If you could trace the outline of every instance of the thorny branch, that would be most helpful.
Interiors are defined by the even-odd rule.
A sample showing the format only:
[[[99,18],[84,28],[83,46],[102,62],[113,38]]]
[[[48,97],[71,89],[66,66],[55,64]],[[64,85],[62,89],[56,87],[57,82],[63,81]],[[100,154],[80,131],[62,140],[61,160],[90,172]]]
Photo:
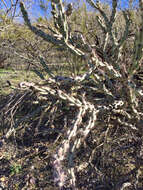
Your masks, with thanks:
[[[142,89],[138,88],[132,79],[142,60],[143,26],[143,22],[141,23],[140,30],[136,32],[136,37],[134,43],[134,52],[132,60],[132,65],[125,75],[119,63],[123,44],[127,39],[129,31],[130,21],[128,12],[123,12],[124,18],[126,23],[124,33],[120,40],[117,39],[113,31],[113,25],[116,19],[117,9],[117,0],[112,0],[112,11],[109,19],[98,2],[96,3],[92,0],[86,0],[94,9],[98,10],[101,15],[96,18],[105,36],[103,44],[103,53],[104,59],[102,60],[99,58],[93,46],[88,44],[82,35],[73,36],[68,26],[68,18],[63,6],[62,0],[51,0],[52,12],[55,24],[55,30],[51,30],[55,34],[51,35],[47,34],[41,30],[32,25],[22,2],[20,4],[21,9],[25,22],[31,31],[42,38],[46,41],[64,48],[88,61],[89,70],[81,76],[78,76],[74,78],[70,77],[55,76],[50,71],[41,57],[41,64],[50,77],[47,81],[45,80],[40,84],[30,84],[26,83],[21,87],[27,89],[37,94],[37,103],[44,101],[44,105],[41,109],[46,109],[49,105],[45,103],[48,99],[49,95],[57,99],[62,102],[65,102],[68,107],[75,107],[77,110],[77,114],[68,128],[67,126],[66,137],[53,155],[54,180],[60,189],[64,188],[68,179],[68,175],[70,175],[69,183],[71,188],[75,190],[77,189],[76,184],[76,178],[73,158],[76,150],[79,149],[82,144],[93,129],[101,126],[106,123],[107,127],[106,131],[102,134],[104,137],[102,142],[96,147],[104,147],[103,155],[106,156],[106,151],[105,146],[108,146],[108,136],[113,124],[118,126],[119,125],[130,128],[131,131],[136,131],[140,130],[135,125],[135,123],[139,123],[143,115],[139,108],[139,101],[143,96]],[[13,131],[18,129],[19,124],[27,119],[35,116],[39,110],[37,109],[36,111],[29,114],[17,122],[13,127],[13,129],[8,131],[6,135],[7,139],[11,135]],[[108,57],[107,52],[107,46],[110,40],[112,42],[111,57]],[[139,5],[141,13],[141,17],[143,17],[143,2],[140,0]],[[131,184],[123,181],[120,185],[121,189]],[[68,164],[64,167],[63,161],[67,160]],[[102,96],[100,99],[97,94],[100,92]],[[88,96],[89,89],[91,90],[90,95],[91,97]],[[43,79],[43,75],[39,73],[39,76]],[[103,159],[103,165],[105,164],[104,157]],[[90,82],[95,85],[90,86]],[[82,121],[86,118],[86,122]],[[92,159],[93,155],[89,158]],[[86,81],[88,84],[86,87]],[[104,123],[104,118],[106,122]]]

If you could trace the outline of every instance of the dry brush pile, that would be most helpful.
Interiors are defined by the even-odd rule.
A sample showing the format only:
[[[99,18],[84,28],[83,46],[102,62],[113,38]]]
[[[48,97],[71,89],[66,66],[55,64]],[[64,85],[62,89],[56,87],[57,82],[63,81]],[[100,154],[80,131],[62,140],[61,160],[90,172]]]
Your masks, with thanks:
[[[143,1],[139,0],[139,8],[141,20],[140,26],[136,32],[134,37],[133,54],[127,66],[122,60],[124,43],[129,39],[129,29],[131,22],[129,11],[123,11],[123,15],[125,22],[124,32],[119,36],[113,23],[116,21],[117,9],[117,0],[112,0],[112,9],[110,17],[105,14],[99,2],[96,3],[92,0],[86,0],[101,15],[97,17],[97,21],[104,37],[101,47],[102,57],[97,54],[96,45],[89,45],[81,33],[73,33],[68,24],[68,19],[72,13],[72,8],[70,4],[67,11],[65,11],[61,0],[51,0],[53,20],[54,18],[55,28],[50,28],[54,35],[47,34],[34,26],[32,26],[25,9],[23,3],[20,3],[21,10],[25,21],[29,29],[44,40],[64,49],[69,51],[73,54],[82,58],[88,66],[88,70],[82,75],[74,77],[55,76],[49,69],[41,56],[39,55],[40,62],[45,71],[50,77],[45,80],[45,76],[37,70],[35,71],[41,79],[41,82],[33,83],[21,83],[19,89],[10,96],[6,106],[1,107],[1,121],[3,121],[3,126],[10,126],[4,130],[6,140],[13,134],[17,135],[22,130],[34,123],[36,133],[43,124],[45,126],[41,132],[56,135],[53,145],[53,150],[51,154],[51,162],[55,187],[59,189],[120,189],[143,189],[143,122],[143,87],[136,80],[142,72],[141,70],[143,59],[142,60],[143,37]],[[24,113],[19,116],[18,113]]]

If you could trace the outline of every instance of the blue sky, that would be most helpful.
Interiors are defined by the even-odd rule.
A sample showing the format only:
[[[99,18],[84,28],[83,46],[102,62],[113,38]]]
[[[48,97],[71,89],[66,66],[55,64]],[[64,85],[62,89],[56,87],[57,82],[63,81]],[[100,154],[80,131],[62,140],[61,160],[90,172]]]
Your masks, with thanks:
[[[38,14],[41,15],[44,15],[44,12],[40,10],[40,8],[38,6],[38,0],[36,4],[36,0],[32,7],[34,13],[37,13],[33,15],[37,16],[36,15]],[[120,6],[123,8],[127,8],[129,4],[128,5],[129,1],[130,0],[119,0],[119,5],[120,3],[119,7]],[[75,4],[79,3],[78,2],[77,0],[66,0],[67,3],[71,3],[71,2]],[[50,3],[48,3],[48,6],[47,13],[49,16],[51,9]],[[88,9],[92,8],[90,6],[86,1],[87,0],[80,0],[81,4],[82,2],[86,2]],[[109,2],[111,5],[112,0],[99,0],[102,2]],[[138,2],[138,0],[135,0],[135,4],[139,3]],[[48,0],[42,0],[46,2]]]
[[[31,14],[32,16],[37,18],[37,17],[41,16],[45,16],[45,13],[39,8],[38,3],[39,0],[35,0],[33,6],[32,5],[32,10]],[[129,4],[129,0],[118,0],[119,2],[120,9],[121,8],[127,8]],[[51,10],[51,6],[50,3],[48,3],[48,7],[46,16],[48,17],[52,14],[50,14]],[[75,4],[75,6],[78,2],[78,0],[66,0],[67,3],[71,3],[71,2]],[[87,0],[80,0],[81,4],[82,2],[86,2],[88,10],[89,9],[90,11],[90,9],[92,10],[94,9],[91,9],[90,5],[85,1]],[[102,2],[109,2],[111,5],[112,0],[99,0]],[[137,5],[138,4],[138,0],[134,0],[134,5]],[[46,0],[42,0],[46,2],[48,1]]]
[[[44,16],[49,17],[51,14],[50,15],[51,9],[50,3],[48,3],[48,8],[46,13],[46,15],[44,11],[42,11],[38,5],[40,0],[33,0],[33,2],[31,6],[32,7],[28,9],[28,13],[31,19],[34,20],[40,16]],[[129,0],[119,0],[120,4],[119,4],[121,8],[127,8],[128,6]],[[67,3],[70,3],[71,2],[75,4],[75,6],[78,2],[78,0],[66,0]],[[6,4],[8,8],[10,5],[11,0],[4,0],[4,1]],[[112,1],[110,0],[101,0],[101,2],[109,2],[111,4]],[[134,4],[136,5],[138,4],[138,0],[134,0]],[[86,0],[80,0],[81,4],[83,2],[86,2]],[[88,3],[87,6],[89,10],[90,8],[89,4]],[[41,1],[47,2],[47,0],[43,0]],[[13,0],[14,4],[16,1],[17,0]],[[3,5],[1,4],[0,4],[1,7]],[[17,11],[19,10],[17,7]],[[29,4],[25,5],[28,6],[28,5]],[[20,20],[22,21],[21,18]],[[3,7],[4,9],[4,6]]]

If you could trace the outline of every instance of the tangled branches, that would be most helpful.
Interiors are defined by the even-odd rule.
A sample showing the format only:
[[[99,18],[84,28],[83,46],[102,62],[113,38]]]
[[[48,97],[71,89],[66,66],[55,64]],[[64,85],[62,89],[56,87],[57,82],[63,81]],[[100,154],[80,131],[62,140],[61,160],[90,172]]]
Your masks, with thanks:
[[[73,77],[54,76],[39,54],[39,60],[45,71],[49,76],[48,81],[44,78],[43,74],[36,70],[37,75],[42,79],[41,83],[24,84],[20,87],[32,97],[30,104],[35,106],[19,119],[16,116],[17,110],[24,106],[24,95],[17,99],[13,96],[15,102],[13,107],[11,107],[12,98],[7,108],[3,108],[3,112],[12,122],[11,128],[5,133],[5,137],[9,138],[13,133],[25,128],[21,123],[30,122],[33,118],[37,118],[36,130],[38,134],[38,127],[41,126],[42,120],[48,115],[45,122],[48,132],[55,133],[60,133],[53,143],[57,146],[51,154],[51,157],[55,184],[61,189],[65,188],[78,189],[94,189],[95,186],[98,189],[102,188],[109,189],[123,189],[128,186],[133,189],[137,189],[141,187],[140,179],[143,175],[142,168],[142,157],[143,153],[142,150],[143,144],[142,140],[143,112],[143,106],[142,102],[143,96],[143,91],[142,86],[138,86],[134,79],[134,75],[138,70],[142,63],[143,24],[141,21],[141,29],[137,31],[134,46],[134,53],[129,69],[127,65],[121,63],[122,50],[124,42],[128,39],[130,20],[130,14],[126,11],[123,12],[125,23],[125,29],[122,36],[118,39],[114,31],[113,25],[115,21],[117,12],[117,0],[112,0],[112,9],[110,18],[107,17],[99,2],[95,3],[91,0],[86,1],[101,14],[96,18],[104,36],[104,40],[102,44],[102,59],[98,56],[97,51],[98,48],[87,43],[82,34],[73,35],[68,24],[68,19],[61,0],[51,0],[53,20],[54,18],[55,29],[50,28],[54,35],[47,34],[42,31],[31,24],[23,4],[24,3],[20,3],[21,10],[25,21],[30,30],[45,40],[70,52],[88,62],[88,71],[81,76]],[[60,112],[64,113],[62,116],[62,124],[57,123],[55,127],[55,122]],[[143,2],[140,0],[139,5],[142,19]],[[113,43],[110,51],[111,57],[107,52],[109,43]],[[69,120],[66,115],[72,113]],[[54,126],[50,131],[51,126]]]
[[[128,148],[129,153],[140,139],[136,137],[131,133],[139,134],[141,129],[139,126],[142,120],[138,121],[136,117],[132,115],[126,106],[125,102],[120,99],[116,100],[112,99],[109,101],[107,96],[101,96],[94,90],[90,91],[90,97],[89,95],[88,88],[85,89],[86,83],[75,83],[68,81],[62,80],[59,82],[50,78],[46,81],[41,82],[41,84],[25,83],[21,89],[24,89],[24,93],[20,94],[13,99],[11,98],[8,105],[2,109],[8,119],[11,120],[11,128],[6,132],[5,137],[8,138],[15,132],[21,131],[25,124],[31,120],[31,118],[38,118],[37,127],[41,125],[40,122],[48,114],[53,115],[51,120],[49,115],[49,118],[47,122],[50,123],[48,129],[50,134],[50,128],[54,123],[58,114],[63,107],[56,108],[56,112],[53,114],[53,110],[58,102],[66,107],[64,119],[67,117],[67,110],[74,108],[75,112],[70,120],[64,124],[63,123],[62,129],[64,129],[64,136],[62,141],[58,140],[63,134],[62,130],[58,131],[59,126],[55,127],[51,132],[53,133],[57,131],[59,133],[60,137],[56,138],[54,142],[58,142],[55,151],[51,154],[51,158],[53,169],[53,175],[55,184],[61,189],[64,187],[69,187],[73,189],[77,189],[77,175],[85,170],[81,167],[89,168],[95,166],[94,164],[95,155],[101,151],[100,160],[101,168],[96,167],[96,172],[98,177],[96,183],[100,177],[104,178],[109,177],[104,169],[110,167],[110,162],[117,164],[112,172],[119,170],[124,173],[124,167],[119,169],[117,160],[113,162],[114,158],[119,159],[119,150],[122,152]],[[18,113],[17,111],[27,102],[26,96],[31,98],[31,104],[36,106],[34,110],[33,109],[28,111],[27,115],[23,116],[18,120],[13,117]],[[86,162],[76,156],[77,152],[82,152],[81,148],[86,141],[86,148],[88,143],[87,138],[93,138],[93,143],[90,139],[90,144],[87,150],[88,157]],[[134,165],[132,170],[130,168],[128,174],[125,174],[127,182],[131,176],[140,170],[140,168],[137,164],[141,154],[142,154],[140,148],[138,150],[138,158],[130,165]],[[122,178],[113,186],[119,186],[126,185],[126,184]],[[88,83],[88,87],[92,89],[93,82],[92,78]],[[129,164],[131,160],[126,160],[125,165]],[[121,128],[125,128],[122,130],[128,133],[120,132]],[[11,101],[16,101],[13,107]],[[140,142],[139,148],[143,144]],[[88,150],[90,146],[94,146],[93,147]],[[125,144],[127,140],[129,144]],[[117,142],[118,146],[115,146]]]

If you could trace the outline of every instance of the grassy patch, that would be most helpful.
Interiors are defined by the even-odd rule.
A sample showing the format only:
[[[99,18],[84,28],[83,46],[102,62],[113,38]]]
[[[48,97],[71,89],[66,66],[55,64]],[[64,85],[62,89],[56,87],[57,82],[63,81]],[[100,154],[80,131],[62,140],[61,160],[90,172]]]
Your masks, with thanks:
[[[16,70],[4,69],[0,69],[0,95],[6,95],[10,93],[11,93],[11,92],[13,88],[14,87],[18,87],[18,84],[23,81],[25,81],[29,82],[36,81],[37,77],[35,73],[31,71],[22,71]],[[11,86],[9,85],[7,81],[10,81],[11,85]]]

